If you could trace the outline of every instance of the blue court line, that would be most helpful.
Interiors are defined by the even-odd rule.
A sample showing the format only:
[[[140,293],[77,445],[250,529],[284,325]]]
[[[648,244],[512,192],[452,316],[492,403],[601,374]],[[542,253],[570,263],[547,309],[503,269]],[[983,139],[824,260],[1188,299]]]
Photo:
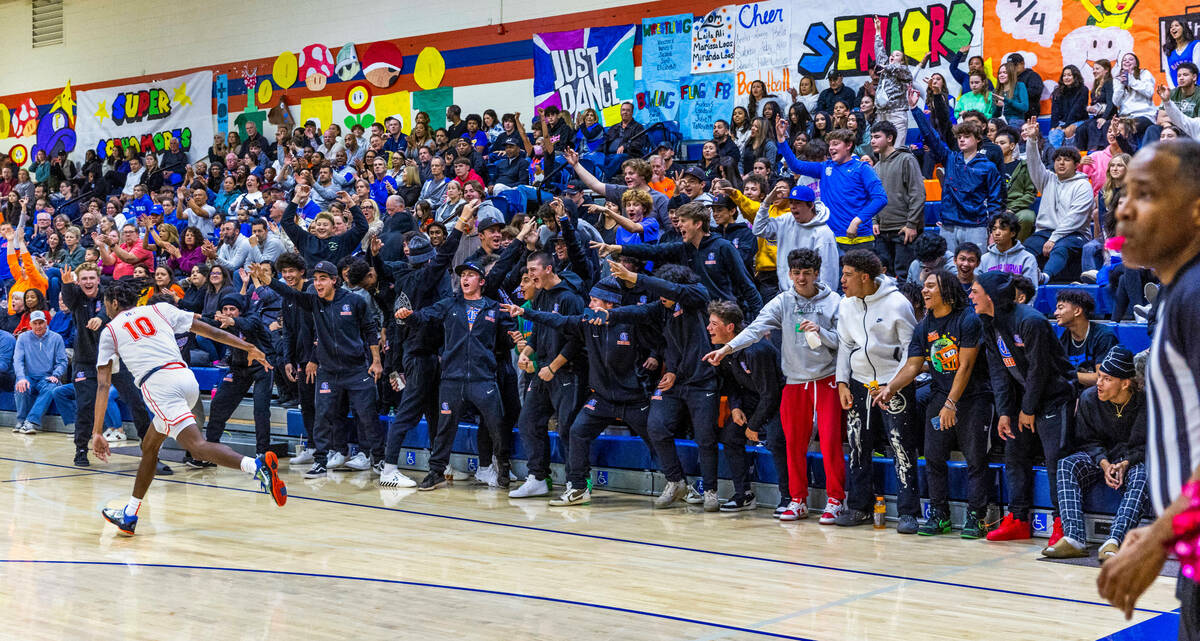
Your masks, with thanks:
[[[96,561],[39,560],[17,559],[0,559],[0,563],[39,565],[79,565],[194,570],[328,579],[437,589],[486,595],[518,598],[563,605],[579,606],[619,613],[639,615],[681,623],[685,623],[773,638],[801,641],[816,641],[807,638],[700,620],[615,606],[530,594],[394,579],[262,569],[172,564]]]
[[[1012,596],[1030,597],[1061,602],[1104,607],[1111,607],[1108,603],[960,583],[824,565],[697,548],[593,534],[566,531],[520,524],[491,521],[466,517],[401,509],[323,498],[302,496],[289,493],[289,499],[295,499],[457,521],[462,522],[511,528],[542,533],[566,535],[595,540],[629,544],[730,558],[822,570],[949,587],[977,590]],[[258,494],[262,490],[233,487],[168,478],[156,477],[155,481]],[[3,460],[56,467],[71,467],[63,465],[14,458],[0,457]],[[1135,611],[1164,615],[1165,611],[1146,608],[1135,608]],[[131,473],[114,471],[105,473],[129,477]]]
[[[1097,641],[1159,641],[1176,637],[1179,628],[1180,614],[1176,611],[1162,614],[1103,637]]]

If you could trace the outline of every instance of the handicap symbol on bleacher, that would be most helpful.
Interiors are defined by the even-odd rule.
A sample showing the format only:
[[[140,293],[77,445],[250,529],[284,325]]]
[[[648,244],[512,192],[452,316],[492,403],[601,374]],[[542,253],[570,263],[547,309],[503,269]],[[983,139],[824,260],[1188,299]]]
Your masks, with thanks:
[[[698,478],[695,483],[695,488],[699,493],[703,493],[704,491],[703,478]]]
[[[479,462],[478,458],[472,457],[468,459],[468,471],[474,472],[478,470],[479,466]]]
[[[415,465],[416,461],[415,452],[410,451],[406,453],[405,459],[406,465],[410,466]]]
[[[931,508],[931,504],[927,501],[922,503],[922,509],[923,517],[927,519],[930,518]]]
[[[1034,513],[1032,520],[1032,524],[1034,532],[1043,532],[1049,530],[1050,528],[1048,520],[1048,515],[1041,513]]]
[[[597,485],[604,486],[608,485],[608,472],[606,471],[602,470],[597,472]]]

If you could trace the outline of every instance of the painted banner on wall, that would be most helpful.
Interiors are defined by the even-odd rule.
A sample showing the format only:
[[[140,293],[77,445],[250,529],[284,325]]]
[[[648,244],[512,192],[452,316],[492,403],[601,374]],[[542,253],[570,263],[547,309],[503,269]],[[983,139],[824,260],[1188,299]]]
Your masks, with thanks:
[[[639,84],[634,101],[634,116],[636,120],[644,125],[666,121],[673,121],[678,119],[680,101],[679,96],[681,81],[677,80],[659,80],[647,82],[643,80]]]
[[[795,5],[786,0],[767,0],[738,6],[735,21],[735,68],[740,71],[786,66],[791,65],[790,44],[791,16]]]
[[[202,158],[213,141],[212,72],[202,72],[153,82],[78,92],[76,132],[80,149],[95,149],[101,159],[130,147],[140,152],[166,150],[171,139],[178,139],[183,150],[194,160]]]
[[[983,0],[939,0],[935,1],[891,0],[852,0],[806,6],[803,12],[796,11],[793,16],[791,50],[794,69],[823,80],[835,68],[846,77],[848,85],[856,87],[866,78],[875,61],[875,31],[873,18],[879,15],[887,51],[902,50],[913,66],[929,53],[931,67],[943,66],[947,58],[964,46],[972,46],[975,54],[983,40]]]
[[[682,134],[685,139],[694,140],[712,138],[712,123],[718,119],[728,119],[734,105],[734,73],[696,75],[683,80],[678,89],[679,103],[678,117]]]
[[[667,80],[673,81],[690,74],[692,32],[694,17],[691,13],[644,19],[641,24],[642,34],[642,79],[648,82]]]
[[[692,33],[691,72],[698,73],[728,72],[734,68],[736,34],[734,24],[738,5],[726,5],[712,10],[707,14],[695,17]]]
[[[601,27],[550,33],[535,34],[532,40],[534,45],[534,104],[538,109],[553,105],[572,113],[591,107],[599,113],[606,127],[618,121],[620,103],[633,99],[635,91],[633,59],[632,54],[636,26]]]
[[[999,66],[1011,52],[1021,52],[1027,67],[1033,67],[1046,80],[1042,99],[1047,100],[1057,84],[1063,67],[1070,64],[1076,66],[1090,88],[1094,75],[1089,62],[1102,59],[1113,61],[1114,68],[1119,68],[1119,58],[1130,51],[1139,57],[1143,69],[1152,72],[1159,83],[1165,80],[1160,35],[1161,17],[1183,13],[1184,6],[1197,4],[1178,0],[1141,0],[1134,2],[1075,0],[1058,3],[1029,3],[1016,0],[997,0],[989,3],[983,26],[986,35],[984,53],[992,68]]]

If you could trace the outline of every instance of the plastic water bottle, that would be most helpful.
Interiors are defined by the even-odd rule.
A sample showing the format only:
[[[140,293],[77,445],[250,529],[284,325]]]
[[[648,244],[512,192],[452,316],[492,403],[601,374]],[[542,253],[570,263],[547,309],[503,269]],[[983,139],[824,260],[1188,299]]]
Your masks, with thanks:
[[[886,505],[883,496],[877,496],[874,508],[873,519],[874,529],[886,529]]]

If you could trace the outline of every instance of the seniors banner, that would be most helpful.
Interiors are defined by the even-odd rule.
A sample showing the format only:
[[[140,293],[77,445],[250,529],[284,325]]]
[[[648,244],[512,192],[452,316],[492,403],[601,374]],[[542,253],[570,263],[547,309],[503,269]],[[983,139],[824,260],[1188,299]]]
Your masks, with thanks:
[[[573,113],[592,107],[599,113],[606,127],[620,120],[620,103],[633,100],[635,92],[634,69],[632,53],[636,26],[629,26],[600,27],[558,32],[535,34],[533,38],[534,50],[534,104],[538,109],[552,105]]]
[[[158,152],[166,150],[171,139],[179,139],[182,150],[194,161],[202,158],[213,141],[212,72],[200,72],[193,74],[152,82],[78,92],[76,132],[78,141],[77,153],[93,148],[102,160],[113,153],[122,154],[127,147],[142,153],[152,150]]]

